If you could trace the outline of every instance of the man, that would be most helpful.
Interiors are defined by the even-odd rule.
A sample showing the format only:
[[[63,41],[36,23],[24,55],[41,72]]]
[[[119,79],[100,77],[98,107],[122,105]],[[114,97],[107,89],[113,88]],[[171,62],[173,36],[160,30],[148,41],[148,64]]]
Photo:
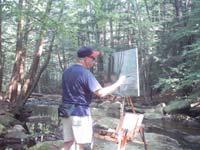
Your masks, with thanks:
[[[92,124],[91,113],[89,107],[92,100],[92,94],[102,97],[112,93],[125,81],[125,77],[121,77],[118,81],[111,85],[103,88],[102,87],[91,72],[90,73],[89,68],[93,67],[96,63],[96,59],[101,53],[95,50],[90,47],[81,47],[77,53],[78,59],[77,63],[66,69],[63,74],[62,83],[62,87],[63,91],[62,95],[63,105],[67,106],[66,109],[69,117],[61,117],[61,121],[63,125],[64,149],[69,150],[73,143],[75,142],[78,146],[80,150],[84,150],[84,145],[91,143],[92,139]]]

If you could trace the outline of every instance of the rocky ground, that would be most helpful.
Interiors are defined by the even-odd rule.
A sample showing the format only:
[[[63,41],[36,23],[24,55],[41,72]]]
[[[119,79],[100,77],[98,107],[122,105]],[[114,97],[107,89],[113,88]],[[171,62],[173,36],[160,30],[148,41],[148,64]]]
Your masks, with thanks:
[[[35,124],[32,124],[36,121],[39,126],[43,124],[43,123],[47,123],[46,127],[50,128],[47,133],[41,132],[43,130],[40,128],[34,129],[34,134],[28,134],[24,128],[24,124],[15,119],[11,114],[4,113],[7,108],[6,104],[2,103],[0,106],[0,117],[2,117],[0,124],[0,130],[1,134],[0,139],[0,146],[5,145],[5,142],[13,144],[14,142],[20,147],[14,146],[16,150],[21,149],[27,149],[27,146],[31,146],[31,141],[34,145],[33,138],[38,144],[28,149],[36,150],[40,150],[59,149],[63,146],[61,126],[54,120],[57,115],[55,114],[57,111],[57,107],[61,100],[61,97],[58,95],[35,95],[28,100],[28,106],[33,112],[31,117],[29,117],[29,122],[30,128],[35,128]],[[198,120],[194,119],[189,116],[185,115],[169,115],[163,114],[163,108],[166,106],[165,103],[157,100],[147,103],[148,100],[134,99],[134,103],[135,109],[137,113],[141,113],[145,115],[143,122],[145,126],[145,135],[148,147],[148,149],[156,150],[171,149],[178,150],[185,149],[197,150],[200,146],[200,130],[200,126]],[[122,100],[118,99],[115,101],[108,101],[108,99],[102,100],[96,100],[96,102],[92,103],[92,111],[94,122],[94,128],[115,129],[119,122],[120,115],[120,111],[122,107]],[[94,150],[116,150],[117,144],[113,142],[95,138],[94,141]],[[130,141],[127,145],[126,150],[138,149],[136,150],[144,149],[144,145],[133,142],[135,141]],[[38,112],[38,106],[40,106],[40,109],[44,110],[42,116],[36,116]],[[132,111],[130,105],[125,104],[125,111]],[[136,136],[137,141],[141,141],[140,136]],[[55,132],[51,129],[59,128]],[[35,133],[40,133],[40,136],[39,136]]]

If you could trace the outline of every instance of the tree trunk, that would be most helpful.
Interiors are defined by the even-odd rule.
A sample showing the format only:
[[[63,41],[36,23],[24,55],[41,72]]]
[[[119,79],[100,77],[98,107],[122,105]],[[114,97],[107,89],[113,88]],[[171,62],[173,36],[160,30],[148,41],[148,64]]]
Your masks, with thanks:
[[[45,33],[45,23],[41,26],[39,37],[37,41],[36,42],[36,47],[33,60],[31,66],[27,75],[27,77],[23,85],[22,91],[21,92],[17,98],[16,101],[13,106],[15,107],[14,112],[17,112],[20,107],[22,107],[25,103],[28,98],[36,86],[37,83],[42,73],[46,67],[48,63],[50,58],[51,51],[50,49],[47,55],[47,60],[45,61],[43,66],[39,70],[40,60],[41,56],[43,52],[44,42],[43,38]],[[47,5],[45,13],[42,20],[45,20],[47,16],[50,12],[52,3],[52,0],[49,0]],[[54,42],[54,37],[53,40]]]
[[[106,35],[106,26],[104,26],[103,35],[103,46],[107,46]]]
[[[166,0],[163,0],[161,11],[162,13],[161,14],[161,18],[162,16],[161,20],[166,20],[167,8],[167,4]],[[163,22],[163,33],[165,33],[166,27],[167,27],[165,22],[164,24]]]
[[[2,90],[3,78],[3,74],[4,64],[3,57],[2,42],[2,1],[0,0],[0,93]]]
[[[127,44],[128,48],[130,48],[132,44],[131,30],[128,26],[127,31]],[[128,8],[127,12],[128,14],[127,19],[128,23],[131,19],[131,11],[130,13],[131,8],[131,4],[132,3],[128,2]]]
[[[29,72],[30,72],[29,76],[25,83],[21,93],[20,100],[19,98],[16,105],[18,109],[26,103],[26,101],[36,87],[39,80],[42,74],[46,68],[49,63],[51,56],[51,55],[53,48],[54,43],[57,31],[56,30],[54,31],[53,32],[48,51],[46,60],[44,62],[40,68],[39,67],[40,58],[42,53],[43,45],[44,47],[43,38],[42,39],[44,32],[43,28],[41,28],[40,37],[38,42],[38,45],[36,45],[37,49],[36,50],[35,56],[33,61]],[[46,14],[49,14],[51,8],[52,2],[52,0],[50,0],[48,3],[46,10]],[[59,22],[62,16],[63,12],[63,8],[61,8],[60,15],[58,19],[58,23]]]
[[[145,6],[148,18],[150,21],[150,16],[149,9],[148,5],[147,0],[144,0],[145,4]]]
[[[87,42],[90,43],[90,28],[91,27],[87,26]]]
[[[95,24],[95,32],[94,30],[95,36],[95,40],[98,45],[100,42],[100,35],[99,28],[98,24]]]
[[[29,31],[23,32],[29,28],[24,28],[23,23],[22,25],[23,19],[23,15],[21,11],[21,14],[18,21],[17,35],[16,54],[16,60],[14,64],[13,69],[12,76],[9,85],[9,89],[6,95],[6,99],[11,102],[12,106],[13,106],[11,111],[13,111],[13,113],[18,113],[18,112],[34,88],[39,78],[43,69],[42,70],[38,71],[38,67],[40,62],[40,58],[42,54],[43,50],[43,44],[44,46],[43,38],[45,30],[45,25],[46,27],[45,21],[44,23],[41,27],[38,40],[36,42],[36,47],[31,66],[29,70],[29,72],[27,72],[26,76],[24,76],[25,72],[24,68],[25,68],[26,48],[23,46],[27,44],[28,36],[28,32]],[[47,15],[49,14],[52,2],[52,0],[49,0],[47,6],[46,10],[41,20],[46,20]],[[23,9],[23,0],[19,0],[19,9],[22,11]],[[39,71],[39,73],[40,75],[36,76]]]
[[[104,72],[103,62],[103,58],[101,55],[98,59],[97,69],[98,71],[98,78],[99,80],[101,85],[104,86],[104,75],[103,70]]]
[[[116,32],[117,38],[118,36],[117,41],[117,45],[119,46],[120,45],[121,35],[121,21],[120,23],[119,21],[118,25],[117,29],[118,28]]]
[[[107,82],[111,82],[111,77],[113,73],[114,67],[114,59],[112,55],[109,55],[108,69],[107,80]]]
[[[114,46],[113,32],[113,22],[111,17],[109,21],[110,25],[110,45],[112,49]]]
[[[30,90],[25,93],[25,98],[23,98],[24,100],[22,104],[25,104],[26,101],[31,94],[35,88],[39,80],[41,75],[44,71],[49,63],[50,57],[51,59],[51,55],[53,48],[53,46],[55,38],[55,32],[54,34],[51,41],[49,48],[49,49],[46,60],[37,73],[32,83],[32,86],[30,86]]]
[[[19,2],[18,6],[20,11],[21,11],[18,19],[17,32],[16,48],[16,52],[15,61],[12,73],[11,79],[9,85],[8,91],[6,95],[6,99],[7,99],[11,102],[15,102],[17,97],[20,93],[21,92],[22,84],[24,77],[25,59],[25,52],[23,48],[23,18],[22,14],[23,4],[23,0],[19,0]]]
[[[132,6],[134,6],[135,14],[136,21],[138,25],[138,37],[136,43],[137,41],[137,46],[139,50],[139,56],[140,72],[140,76],[141,76],[140,80],[142,84],[140,84],[141,86],[142,92],[146,100],[150,96],[151,92],[151,88],[149,83],[150,83],[150,65],[150,56],[148,51],[149,47],[144,40],[146,40],[146,38],[143,32],[144,28],[139,25],[142,24],[142,16],[140,8],[138,2],[137,2]],[[140,59],[141,58],[143,59]]]
[[[63,51],[62,49],[63,59],[61,59],[61,55],[58,49],[57,50],[57,54],[60,67],[63,72],[65,67],[64,63],[66,59],[65,58],[64,53],[63,55]]]
[[[175,13],[178,21],[180,21],[181,17],[182,17],[181,6],[181,1],[180,0],[176,0],[174,1]]]

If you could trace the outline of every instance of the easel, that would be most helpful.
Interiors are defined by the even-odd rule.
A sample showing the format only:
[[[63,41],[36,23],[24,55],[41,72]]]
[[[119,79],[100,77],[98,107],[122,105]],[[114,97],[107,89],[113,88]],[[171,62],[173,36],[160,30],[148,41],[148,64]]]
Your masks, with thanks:
[[[118,146],[117,150],[125,150],[125,146],[126,146],[128,140],[130,140],[137,136],[138,131],[139,132],[142,140],[144,144],[144,149],[147,150],[147,146],[144,134],[144,125],[142,125],[142,122],[144,115],[140,114],[136,114],[134,106],[132,100],[130,96],[126,97],[124,97],[124,99],[122,103],[122,110],[120,116],[120,121],[118,126],[115,132],[119,134],[117,138],[118,138]],[[125,104],[126,100],[129,106],[131,106],[132,113],[126,113],[124,112]]]
[[[118,150],[125,150],[126,145],[128,141],[133,140],[137,135],[139,133],[142,140],[142,142],[136,141],[133,142],[145,144],[144,145],[144,149],[147,150],[147,145],[144,134],[144,125],[142,125],[142,121],[144,116],[143,114],[137,114],[135,111],[135,110],[131,97],[122,97],[123,99],[122,104],[122,108],[120,114],[120,121],[116,129],[110,132],[109,130],[108,132],[110,136],[100,135],[96,135],[98,134],[94,135],[98,138],[115,142],[118,144],[117,149]],[[132,113],[125,113],[124,109],[126,100],[129,106],[131,106]],[[114,97],[114,99],[115,101],[116,97]]]

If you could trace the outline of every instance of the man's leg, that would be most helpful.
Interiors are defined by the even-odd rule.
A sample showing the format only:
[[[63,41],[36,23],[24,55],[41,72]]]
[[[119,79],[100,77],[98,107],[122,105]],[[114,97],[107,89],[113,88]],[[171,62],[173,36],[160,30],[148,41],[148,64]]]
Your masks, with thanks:
[[[70,142],[64,142],[64,145],[62,150],[70,150],[70,148],[73,148],[73,150],[92,150],[89,144],[78,144],[72,145],[75,143],[72,141],[68,141]]]
[[[91,143],[86,143],[88,144],[78,144],[79,146],[79,150],[92,150]]]
[[[81,116],[83,117],[77,116],[73,116],[72,127],[75,141],[77,144],[79,149],[77,150],[91,150],[92,134],[93,136],[92,121],[91,116]]]
[[[70,150],[71,147],[74,142],[75,141],[67,141],[69,142],[64,142],[64,147],[63,145],[64,150]]]
[[[63,132],[64,144],[63,148],[65,148],[62,150],[70,150],[70,149],[74,142],[74,138],[72,128],[72,121],[71,117],[67,118],[61,118],[61,120],[63,128]]]
[[[86,150],[84,148],[84,144],[77,144],[77,150]]]

